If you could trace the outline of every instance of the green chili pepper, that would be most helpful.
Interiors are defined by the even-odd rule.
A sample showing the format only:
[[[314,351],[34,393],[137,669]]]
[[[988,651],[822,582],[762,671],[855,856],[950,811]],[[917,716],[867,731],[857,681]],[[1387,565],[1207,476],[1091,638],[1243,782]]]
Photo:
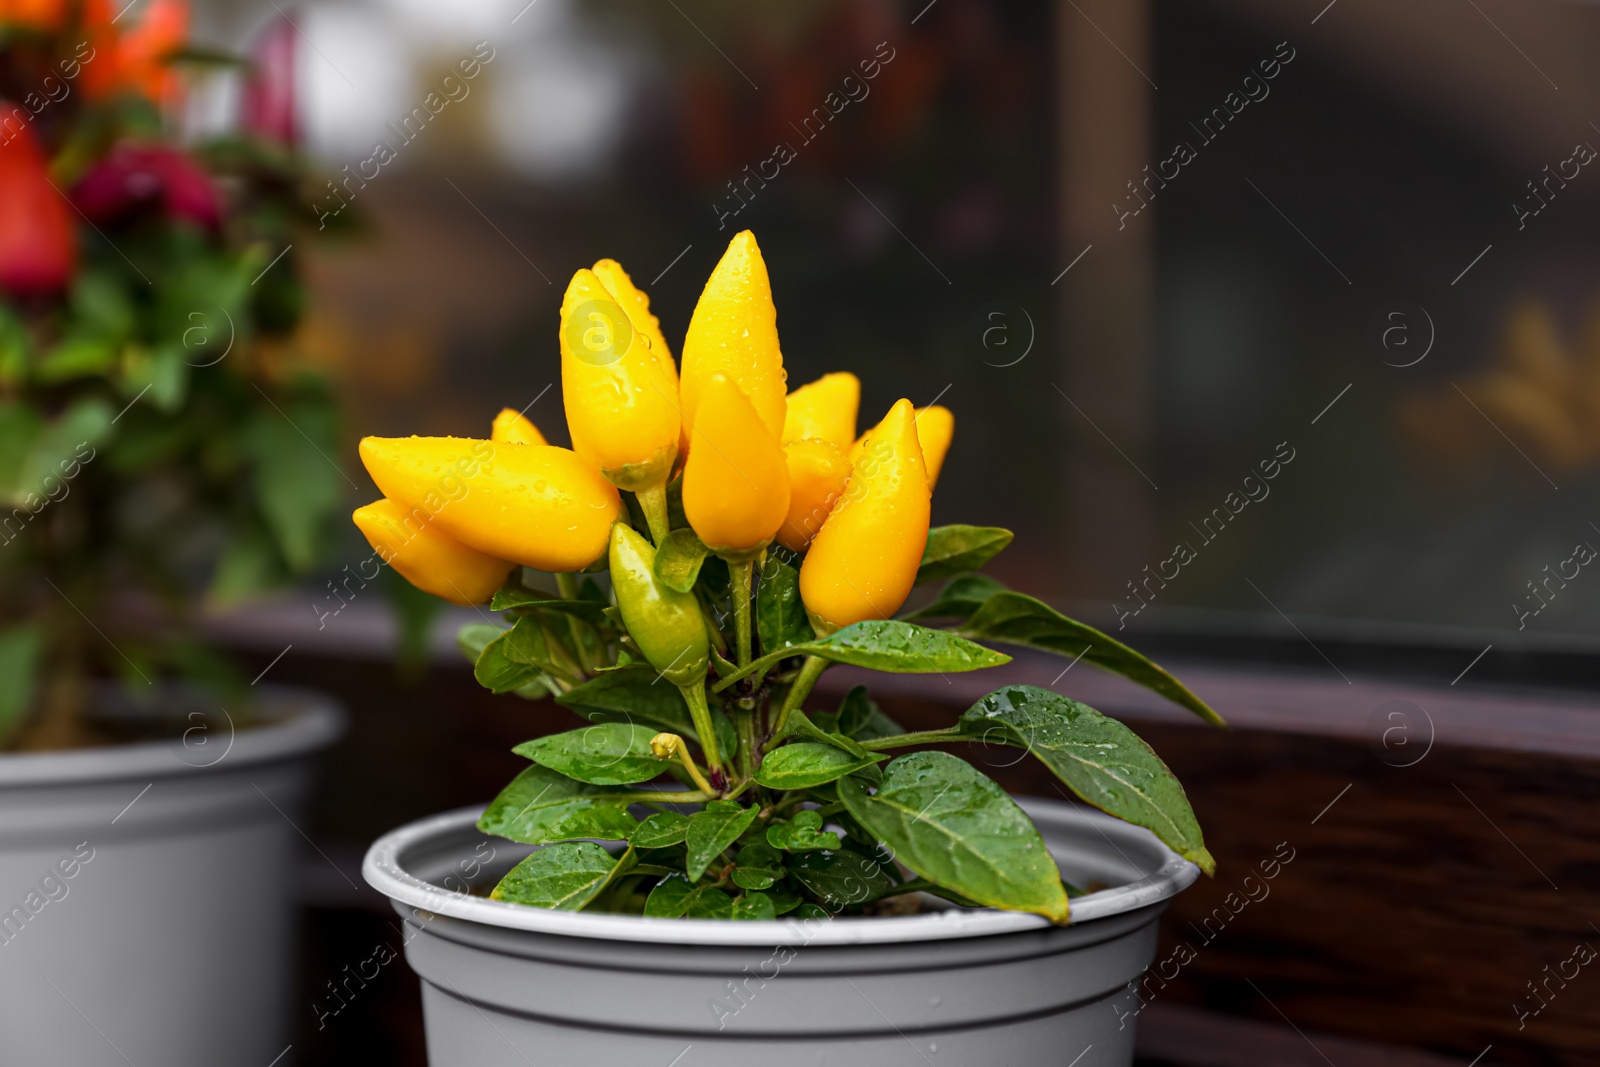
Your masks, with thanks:
[[[682,594],[659,583],[652,574],[656,549],[640,534],[620,521],[612,526],[609,554],[609,568],[616,599],[627,630],[647,660],[665,679],[678,687],[689,707],[709,767],[720,772],[721,762],[703,683],[708,673],[710,642],[698,600],[692,592]]]
[[[643,536],[620,521],[612,526],[609,554],[610,572],[620,611],[628,631],[648,661],[671,683],[679,686],[700,683],[707,674],[709,662],[709,640],[699,605],[693,593],[680,593],[657,582],[653,573],[655,550]]]

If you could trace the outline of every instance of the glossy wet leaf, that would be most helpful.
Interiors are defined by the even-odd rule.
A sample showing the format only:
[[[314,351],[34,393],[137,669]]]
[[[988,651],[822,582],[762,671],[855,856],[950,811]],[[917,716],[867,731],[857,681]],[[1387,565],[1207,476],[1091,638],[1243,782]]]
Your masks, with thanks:
[[[1014,535],[1011,531],[1001,528],[964,525],[949,525],[930,529],[923,557],[915,580],[917,584],[939,580],[966,572],[976,571],[1011,543]]]
[[[492,611],[523,611],[534,610],[564,615],[572,615],[592,623],[601,624],[605,622],[604,603],[589,599],[567,600],[550,593],[523,585],[519,577],[514,573],[504,586],[495,593],[490,605]]]
[[[805,651],[841,663],[892,673],[958,673],[1002,665],[1012,657],[983,647],[954,634],[897,620],[868,620],[843,628],[827,638],[800,647]]]
[[[763,842],[755,841],[743,846],[736,857],[736,865],[732,877],[735,884],[747,890],[767,890],[783,877],[785,873],[782,855],[778,850]]]
[[[479,684],[497,694],[513,691],[539,681],[544,673],[539,667],[516,661],[508,654],[507,639],[509,630],[487,643],[478,655],[474,668],[474,675]]]
[[[640,849],[652,849],[669,848],[684,842],[689,820],[687,816],[674,812],[661,812],[648,816],[630,838],[630,843]]]
[[[760,579],[756,596],[756,619],[761,651],[765,655],[812,641],[816,638],[800,596],[798,569],[775,558],[770,558],[760,567]]]
[[[695,888],[682,873],[674,873],[664,878],[651,890],[644,907],[644,915],[648,917],[675,918],[682,916],[687,905],[688,898],[695,892]]]
[[[624,810],[631,801],[627,790],[579,782],[537,764],[525,769],[490,803],[476,825],[482,832],[531,844],[542,844],[576,838],[626,840],[639,824]]]
[[[802,741],[784,744],[764,757],[755,777],[758,783],[768,788],[780,790],[802,789],[826,783],[875,764],[881,757],[874,754],[858,757],[831,745]]]
[[[567,842],[547,846],[532,853],[509,871],[492,892],[491,899],[551,909],[579,911],[606,887],[620,861],[602,847],[591,842]]]
[[[1077,796],[1111,815],[1149,829],[1172,849],[1212,874],[1215,862],[1205,848],[1196,817],[1180,783],[1155,752],[1127,726],[1083,704],[1046,689],[1030,686],[1009,686],[989,694],[965,712],[960,721],[968,735],[980,740],[1023,747],[1042,761]]]
[[[943,586],[934,601],[905,617],[909,621],[936,618],[952,618],[965,619],[975,612],[994,594],[1008,591],[1004,584],[986,575],[978,574],[968,574],[955,577]]]
[[[758,810],[755,806],[745,807],[733,801],[715,800],[707,803],[702,810],[691,817],[686,833],[686,872],[691,880],[697,881],[722,852],[732,845],[757,817]]]
[[[893,851],[898,861],[928,880],[990,907],[1039,913],[1060,924],[1068,919],[1068,904],[1058,870],[1034,824],[1000,786],[961,759],[943,752],[927,751],[901,756],[889,764],[874,795],[852,778],[841,779],[837,785],[838,795],[851,815],[866,831]]]
[[[775,848],[791,852],[801,852],[839,849],[841,844],[838,836],[834,831],[822,831],[823,817],[814,810],[803,810],[798,812],[787,822],[775,822],[767,827],[766,836],[768,843]]]
[[[898,883],[888,865],[850,849],[841,849],[834,851],[805,852],[791,856],[786,864],[789,875],[831,910],[837,911],[847,906],[864,904],[891,894]]]
[[[512,750],[519,755],[579,781],[599,785],[626,785],[646,781],[665,771],[665,763],[651,752],[650,741],[659,732],[652,727],[622,723],[601,723],[577,730],[524,742]]]
[[[764,892],[749,892],[735,900],[733,904],[731,917],[736,920],[751,921],[769,921],[777,918],[777,911],[773,899]]]
[[[709,886],[694,889],[685,900],[683,917],[690,918],[721,919],[731,919],[735,917],[735,905],[734,898],[722,890]]]
[[[837,713],[837,732],[859,741],[873,740],[905,733],[904,729],[882,711],[870,697],[865,686],[856,686],[847,693]]]
[[[703,563],[710,551],[701,541],[691,528],[685,527],[671,531],[657,549],[653,565],[653,573],[658,582],[678,592],[688,592],[692,590]]]
[[[957,630],[976,639],[1035,648],[1074,658],[1081,656],[1087,662],[1127,678],[1154,691],[1216,725],[1225,725],[1221,717],[1173,676],[1140,653],[1092,627],[1065,616],[1035,598],[1009,591],[994,595]]]
[[[676,733],[692,741],[698,738],[681,692],[649,666],[640,665],[607,671],[555,698],[558,703],[595,722],[620,722],[650,725],[664,731]],[[717,730],[719,747],[725,752],[732,752],[736,744],[736,730],[719,709],[713,708],[712,717]]]

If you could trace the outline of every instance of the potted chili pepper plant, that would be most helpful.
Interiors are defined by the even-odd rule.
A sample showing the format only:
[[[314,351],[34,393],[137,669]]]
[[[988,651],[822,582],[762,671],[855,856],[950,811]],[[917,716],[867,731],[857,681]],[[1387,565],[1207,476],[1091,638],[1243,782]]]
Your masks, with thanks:
[[[788,393],[766,267],[752,234],[736,235],[703,290],[676,365],[647,299],[613,260],[576,272],[563,300],[559,348],[571,450],[551,446],[515,412],[503,413],[489,438],[363,439],[360,454],[384,498],[354,516],[384,560],[425,591],[504,612],[508,625],[470,624],[459,635],[480,682],[495,692],[557,701],[593,724],[516,746],[529,765],[486,807],[429,818],[385,836],[369,851],[364,873],[407,920],[407,958],[423,980],[430,1060],[435,1066],[606,1061],[701,1064],[1130,1063],[1133,1031],[1112,1004],[1150,963],[1163,902],[1214,865],[1183,789],[1154,752],[1121,723],[1049,689],[1011,685],[990,693],[944,729],[905,733],[858,686],[835,708],[809,701],[818,678],[835,663],[892,672],[966,672],[1009,661],[987,644],[1021,645],[1083,658],[1148,686],[1217,725],[1217,714],[1167,672],[1119,642],[975,571],[1012,540],[1004,529],[929,525],[931,492],[952,440],[953,415],[902,400],[857,439],[858,379],[839,372]],[[962,742],[1018,746],[1040,759],[1088,808],[1014,799],[961,757],[921,746]],[[913,618],[895,619],[916,583],[949,579]],[[527,570],[554,575],[545,588]]]
[[[337,736],[340,714],[324,698],[253,685],[195,637],[204,604],[227,604],[312,566],[339,499],[341,480],[316,451],[332,451],[333,405],[326,385],[295,368],[289,342],[302,299],[292,250],[302,168],[290,141],[265,139],[250,128],[200,146],[178,147],[170,133],[192,64],[223,62],[186,46],[187,9],[177,0],[153,0],[135,12],[98,0],[0,4],[0,1035],[5,1063],[210,1065],[270,1062],[286,1045],[298,810],[310,784],[311,756]],[[259,99],[272,72],[257,69],[248,94]]]

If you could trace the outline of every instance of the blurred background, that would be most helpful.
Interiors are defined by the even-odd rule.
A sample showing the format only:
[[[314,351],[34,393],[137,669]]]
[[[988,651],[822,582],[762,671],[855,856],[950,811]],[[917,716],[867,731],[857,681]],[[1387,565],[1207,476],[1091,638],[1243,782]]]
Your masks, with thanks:
[[[1187,783],[1225,872],[1173,907],[1169,943],[1282,840],[1299,850],[1274,902],[1255,905],[1139,1018],[1150,1063],[1594,1063],[1600,1056],[1595,974],[1527,1021],[1513,1003],[1600,920],[1594,801],[1600,798],[1600,733],[1594,715],[1600,579],[1583,573],[1600,539],[1600,269],[1593,252],[1600,228],[1598,6],[1567,0],[1057,0],[845,0],[759,6],[718,0],[375,0],[302,5],[216,0],[193,11],[197,40],[234,51],[274,34],[291,56],[297,133],[328,180],[312,209],[339,235],[302,249],[309,298],[299,344],[332,377],[346,413],[339,455],[356,506],[375,496],[354,455],[358,435],[483,434],[501,406],[523,409],[555,443],[565,443],[555,341],[560,294],[573,269],[608,255],[626,264],[677,346],[703,282],[733,232],[754,229],[768,260],[791,383],[849,367],[862,375],[864,421],[903,396],[952,408],[958,424],[933,519],[1010,526],[1018,535],[994,573],[1166,658],[1236,726],[1215,738],[1084,669],[1059,687],[1135,720]],[[213,620],[212,629],[272,679],[334,690],[356,711],[352,736],[331,759],[304,874],[306,999],[387,933],[382,907],[346,885],[369,838],[409,818],[486,798],[516,765],[510,744],[571,725],[560,711],[483,697],[452,648],[455,617],[433,620],[430,663],[396,673],[394,609],[377,596],[333,597],[344,567],[369,555],[352,526],[301,592]],[[301,1019],[305,1062],[421,1062],[414,977],[393,967],[339,1019]],[[237,112],[238,80],[222,74],[195,89],[184,120],[197,139]],[[938,683],[894,695],[908,726],[963,698]]]

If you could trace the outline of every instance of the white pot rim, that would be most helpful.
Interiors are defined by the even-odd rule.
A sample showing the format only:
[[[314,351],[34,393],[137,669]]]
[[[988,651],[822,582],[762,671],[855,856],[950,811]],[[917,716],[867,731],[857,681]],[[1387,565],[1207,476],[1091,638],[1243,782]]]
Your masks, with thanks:
[[[445,888],[419,878],[407,869],[407,858],[421,846],[433,845],[442,836],[473,836],[483,805],[436,815],[404,825],[376,840],[366,854],[361,871],[366,882],[394,901],[440,916],[503,929],[598,940],[744,948],[794,942],[798,935],[808,945],[857,945],[941,940],[1033,932],[1050,929],[1049,921],[1036,914],[987,909],[957,909],[898,917],[867,917],[810,923],[790,917],[771,921],[669,919],[547,910],[478,897]],[[1094,830],[1125,857],[1140,856],[1148,873],[1136,881],[1075,897],[1071,902],[1071,925],[1075,926],[1164,902],[1192,884],[1200,874],[1198,868],[1163,845],[1152,833],[1091,809],[1042,799],[1016,798],[1032,818],[1066,829]]]
[[[324,748],[343,734],[347,717],[329,695],[296,687],[262,686],[259,721],[232,730],[233,716],[224,709],[229,730],[165,740],[144,741],[65,751],[0,754],[0,788],[99,782],[132,778],[155,779],[226,771],[294,758]]]

